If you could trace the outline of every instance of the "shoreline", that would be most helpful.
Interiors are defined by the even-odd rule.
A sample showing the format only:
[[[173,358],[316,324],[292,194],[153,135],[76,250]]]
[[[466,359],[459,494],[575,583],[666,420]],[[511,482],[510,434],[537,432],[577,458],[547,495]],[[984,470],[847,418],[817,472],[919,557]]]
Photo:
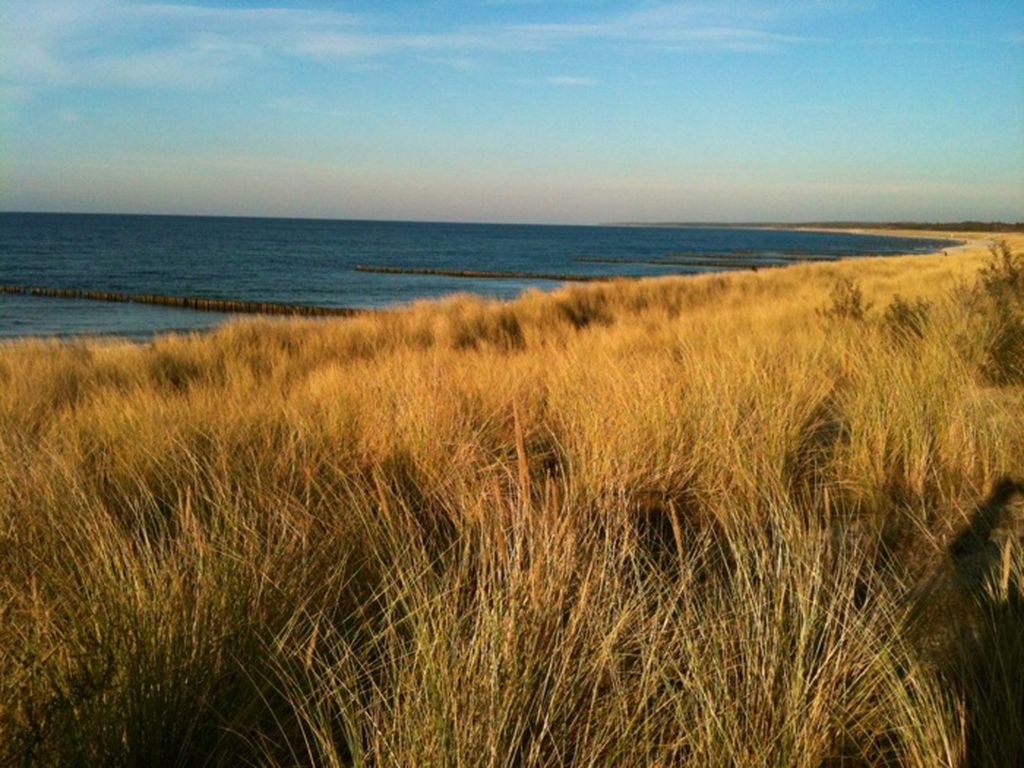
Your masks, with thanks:
[[[125,343],[133,345],[148,345],[168,336],[192,335],[207,336],[223,328],[226,324],[259,318],[265,320],[330,320],[347,319],[371,312],[375,314],[401,312],[413,304],[425,301],[435,305],[444,301],[444,297],[436,297],[363,310],[289,306],[290,312],[263,313],[249,308],[237,313],[228,312],[225,321],[208,327],[184,329],[162,329],[143,335],[101,331],[59,334],[26,334],[0,338],[0,344],[5,346],[22,341],[54,341],[60,343]],[[933,251],[851,256],[843,256],[833,260],[810,260],[764,264],[765,271],[788,272],[790,268],[824,264],[838,264],[861,260],[898,259],[921,257],[964,255],[985,251],[1002,239],[1024,248],[1024,235],[1016,233],[982,232],[949,232],[934,230],[892,230],[865,228],[786,227],[743,227],[755,229],[816,232],[889,237],[923,240],[950,240],[958,244]],[[702,278],[711,275],[726,275],[761,270],[760,266],[752,269],[746,266],[742,269],[713,268],[701,273],[684,273],[644,276],[594,276],[577,282],[586,287],[619,280],[638,282],[653,280]],[[522,298],[521,293],[514,298],[504,299],[483,298],[489,303],[506,306]],[[83,296],[84,301],[103,301]],[[177,306],[189,309],[182,300]],[[242,302],[223,301],[224,304]],[[562,288],[572,283],[566,281]]]
[[[1011,236],[1016,233],[1000,233],[988,232],[968,233],[953,231],[927,230],[895,230],[868,228],[831,228],[810,226],[808,227],[780,228],[795,231],[881,236],[925,240],[951,240],[957,242],[957,245],[924,253],[890,254],[894,257],[932,255],[942,252],[950,252],[990,245],[1000,239],[999,234]],[[976,237],[982,235],[988,237]]]

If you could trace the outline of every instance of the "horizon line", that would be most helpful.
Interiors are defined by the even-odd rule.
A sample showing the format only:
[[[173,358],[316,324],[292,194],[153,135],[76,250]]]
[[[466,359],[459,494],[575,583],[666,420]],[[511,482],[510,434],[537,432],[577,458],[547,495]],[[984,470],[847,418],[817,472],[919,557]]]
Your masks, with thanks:
[[[129,217],[239,219],[397,224],[429,224],[503,226],[574,227],[597,227],[616,228],[620,227],[681,228],[746,228],[769,227],[775,228],[820,226],[833,228],[848,227],[870,228],[912,226],[930,226],[936,229],[954,228],[964,224],[1024,227],[1024,222],[998,219],[972,218],[949,220],[904,219],[884,220],[841,219],[805,220],[773,220],[635,221],[602,221],[586,223],[518,222],[505,222],[481,220],[376,218],[214,213],[176,213],[39,210],[14,210],[0,209],[0,215],[118,216]]]

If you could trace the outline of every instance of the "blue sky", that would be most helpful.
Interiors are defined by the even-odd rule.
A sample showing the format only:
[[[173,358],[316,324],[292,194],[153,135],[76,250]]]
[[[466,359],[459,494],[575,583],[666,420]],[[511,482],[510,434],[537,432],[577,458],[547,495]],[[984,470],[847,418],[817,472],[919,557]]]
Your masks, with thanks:
[[[622,3],[609,0],[519,0],[188,2],[5,0],[0,4],[0,209],[223,214],[471,221],[588,222],[632,220],[719,221],[854,219],[1024,219],[1024,4],[1016,0],[821,0]]]

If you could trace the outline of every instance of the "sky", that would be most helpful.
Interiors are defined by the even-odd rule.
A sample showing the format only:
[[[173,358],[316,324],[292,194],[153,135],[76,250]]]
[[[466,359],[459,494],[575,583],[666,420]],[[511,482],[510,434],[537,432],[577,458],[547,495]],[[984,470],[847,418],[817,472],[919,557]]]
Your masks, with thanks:
[[[327,218],[560,223],[629,221],[1024,220],[1024,4],[1018,0],[723,0],[708,2],[582,0],[256,1],[0,0],[0,210],[292,216]]]

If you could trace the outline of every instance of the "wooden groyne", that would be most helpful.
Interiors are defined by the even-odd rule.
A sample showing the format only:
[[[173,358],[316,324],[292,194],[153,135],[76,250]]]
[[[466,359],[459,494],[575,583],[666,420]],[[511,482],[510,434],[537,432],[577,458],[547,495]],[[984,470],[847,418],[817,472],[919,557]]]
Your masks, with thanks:
[[[591,282],[612,280],[618,278],[635,278],[641,276],[633,275],[575,275],[523,272],[502,271],[454,270],[431,268],[398,267],[363,265],[356,265],[355,270],[360,272],[390,274],[409,274],[443,276],[465,278],[502,279],[528,279],[562,281],[579,282]]]
[[[189,297],[153,294],[131,294],[118,292],[65,288],[31,287],[16,285],[0,285],[0,294],[12,294],[45,297],[156,305],[200,311],[317,317],[336,316],[351,316],[364,311],[350,308],[331,307],[271,302],[265,302],[197,297]]]
[[[577,263],[600,264],[636,264],[667,267],[674,266],[705,267],[732,269],[742,269],[765,265],[763,262],[731,260],[713,260],[705,259],[688,261],[659,259],[644,259],[579,257],[574,259]]]
[[[837,257],[832,255],[809,252],[801,253],[786,251],[763,252],[755,251],[743,251],[734,253],[695,253],[675,252],[666,254],[664,260],[686,260],[691,259],[730,262],[743,262],[764,263],[764,260],[768,260],[772,263],[784,262],[791,263],[800,263],[810,261],[821,261],[832,260]]]
[[[840,260],[842,257],[826,254],[809,254],[797,255],[792,252],[779,252],[766,256],[756,256],[756,251],[737,251],[736,255],[728,254],[702,254],[672,253],[664,257],[652,258],[582,257],[573,259],[579,263],[610,264],[639,264],[655,266],[673,266],[700,267],[718,269],[758,269],[804,263]]]
[[[579,257],[574,260],[580,263],[609,264],[639,264],[663,267],[687,267],[710,268],[718,270],[745,270],[785,266],[799,262],[785,261],[776,261],[772,262],[750,259],[696,259],[690,260],[656,259],[620,259]]]

